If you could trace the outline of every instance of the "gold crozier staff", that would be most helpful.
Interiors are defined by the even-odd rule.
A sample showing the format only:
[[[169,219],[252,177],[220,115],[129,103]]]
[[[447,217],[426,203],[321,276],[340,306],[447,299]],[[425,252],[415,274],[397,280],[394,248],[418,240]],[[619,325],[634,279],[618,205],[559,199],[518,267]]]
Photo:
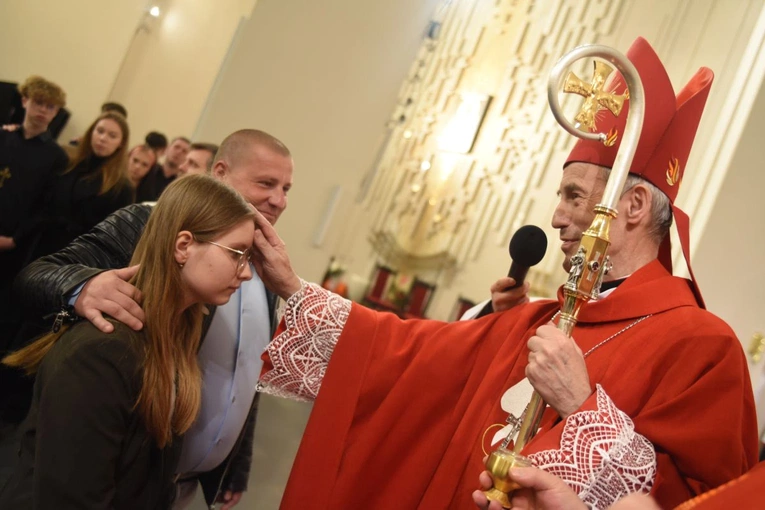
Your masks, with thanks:
[[[591,225],[583,234],[578,252],[572,258],[569,276],[564,286],[564,304],[558,316],[558,328],[570,336],[582,305],[592,299],[597,299],[603,277],[610,268],[608,253],[610,242],[609,233],[611,222],[617,215],[616,205],[623,190],[641,135],[645,108],[643,87],[636,69],[624,55],[609,47],[598,45],[585,45],[576,48],[562,57],[552,69],[548,85],[548,98],[553,115],[566,131],[577,137],[601,142],[608,146],[613,145],[615,133],[595,133],[581,130],[580,126],[593,131],[597,112],[606,109],[618,117],[625,99],[629,98],[629,106],[623,139],[605,188],[602,200],[594,209],[596,215]],[[530,465],[529,460],[520,453],[539,428],[546,404],[535,390],[520,420],[512,416],[508,419],[514,425],[500,447],[489,455],[486,465],[495,486],[486,492],[488,499],[498,501],[505,508],[511,508],[508,493],[518,487],[509,477],[509,468]],[[611,66],[602,61],[596,61],[593,81],[587,84],[570,72],[562,79],[564,73],[575,62],[586,57],[596,57],[610,62],[623,75],[627,88],[626,94],[619,96],[603,90],[607,77],[614,71]],[[558,99],[562,81],[563,91],[582,95],[586,98],[574,125],[564,115]],[[507,447],[515,437],[512,451]]]

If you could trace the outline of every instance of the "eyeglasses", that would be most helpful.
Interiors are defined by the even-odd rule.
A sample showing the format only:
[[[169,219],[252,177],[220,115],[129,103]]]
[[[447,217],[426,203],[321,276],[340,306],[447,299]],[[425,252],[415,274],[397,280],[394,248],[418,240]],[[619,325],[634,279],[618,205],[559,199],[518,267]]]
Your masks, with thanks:
[[[236,254],[239,256],[237,260],[237,275],[241,274],[245,267],[249,262],[250,256],[251,254],[249,249],[243,251],[232,248],[212,241],[205,241],[194,238],[196,241],[211,244],[218,247]]]

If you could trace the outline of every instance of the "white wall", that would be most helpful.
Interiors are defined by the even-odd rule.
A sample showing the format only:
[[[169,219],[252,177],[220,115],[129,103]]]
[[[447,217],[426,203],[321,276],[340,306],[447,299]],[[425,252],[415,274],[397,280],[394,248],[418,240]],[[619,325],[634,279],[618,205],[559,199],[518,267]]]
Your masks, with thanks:
[[[164,133],[170,138],[177,136],[191,137],[224,58],[241,19],[251,13],[256,0],[155,0],[162,14],[156,19],[147,17],[135,37],[109,94],[109,99],[120,102],[127,106],[134,144],[140,142],[148,131],[157,130]],[[204,141],[219,143],[220,139],[212,138]]]
[[[80,135],[100,112],[100,105],[106,100],[147,0],[2,0],[0,7],[0,80],[22,82],[29,75],[38,74],[60,85],[67,94],[67,109],[73,114],[60,138],[61,142]]]
[[[765,207],[762,202],[765,191],[765,173],[762,169],[762,163],[765,159],[765,146],[762,135],[765,128],[765,89],[761,88],[739,143],[725,180],[722,185],[693,258],[693,268],[709,310],[718,315],[731,325],[746,348],[755,331],[765,332]]]

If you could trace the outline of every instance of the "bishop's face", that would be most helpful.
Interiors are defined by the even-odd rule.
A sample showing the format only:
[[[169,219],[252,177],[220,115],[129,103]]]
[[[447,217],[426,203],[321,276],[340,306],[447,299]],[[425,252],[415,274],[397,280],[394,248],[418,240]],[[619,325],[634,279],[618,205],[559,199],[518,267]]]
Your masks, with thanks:
[[[558,230],[562,244],[561,249],[565,255],[563,266],[566,271],[570,271],[570,259],[577,252],[583,232],[589,227],[595,215],[594,208],[601,200],[606,182],[601,167],[592,164],[575,162],[565,167],[558,191],[559,201],[552,218],[552,226]]]

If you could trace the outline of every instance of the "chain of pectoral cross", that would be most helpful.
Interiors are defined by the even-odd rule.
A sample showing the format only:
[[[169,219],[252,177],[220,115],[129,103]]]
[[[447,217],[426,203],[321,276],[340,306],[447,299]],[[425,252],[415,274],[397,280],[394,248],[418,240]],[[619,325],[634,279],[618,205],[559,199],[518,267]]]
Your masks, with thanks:
[[[505,423],[513,426],[501,443],[501,447],[507,448],[509,444],[515,437],[519,430],[528,408],[528,405],[521,414],[520,417],[516,417],[511,413],[509,413]],[[639,318],[620,330],[597,344],[588,350],[583,356],[585,359],[596,350],[599,348],[643,321],[652,316],[652,313]],[[560,314],[560,310],[549,320],[553,323]]]

